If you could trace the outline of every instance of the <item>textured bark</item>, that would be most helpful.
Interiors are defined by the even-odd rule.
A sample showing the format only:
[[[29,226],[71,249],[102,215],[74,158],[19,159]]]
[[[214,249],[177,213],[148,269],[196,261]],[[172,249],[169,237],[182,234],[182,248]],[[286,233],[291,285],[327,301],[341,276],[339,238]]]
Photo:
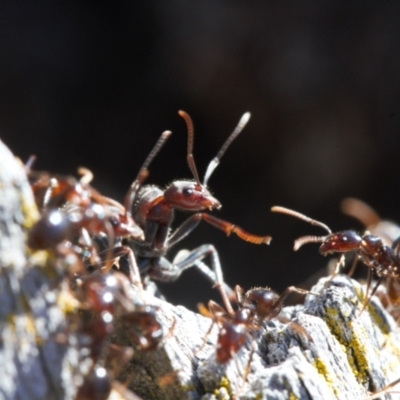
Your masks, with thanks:
[[[215,347],[218,331],[217,325],[202,344],[212,321],[179,306],[174,306],[145,293],[144,302],[158,307],[158,317],[164,328],[164,340],[157,350],[144,352],[137,351],[120,376],[121,381],[144,399],[321,399],[365,399],[370,391],[376,391],[400,376],[400,334],[396,323],[375,298],[360,317],[360,309],[364,297],[361,285],[340,275],[325,287],[323,278],[312,290],[320,296],[308,295],[303,305],[285,308],[282,313],[293,322],[286,324],[273,319],[250,337],[247,344],[233,360],[222,366],[215,361]],[[0,141],[0,399],[44,400],[73,399],[82,372],[74,332],[68,325],[69,313],[74,312],[72,299],[66,299],[61,286],[65,273],[52,253],[44,251],[32,253],[25,247],[26,234],[37,219],[38,215],[23,167]],[[124,331],[117,329],[112,338],[115,343],[127,345],[129,341]],[[242,375],[254,347],[250,371],[245,383]],[[129,294],[134,303],[138,299],[135,288],[131,288]],[[110,398],[116,398],[115,391]]]

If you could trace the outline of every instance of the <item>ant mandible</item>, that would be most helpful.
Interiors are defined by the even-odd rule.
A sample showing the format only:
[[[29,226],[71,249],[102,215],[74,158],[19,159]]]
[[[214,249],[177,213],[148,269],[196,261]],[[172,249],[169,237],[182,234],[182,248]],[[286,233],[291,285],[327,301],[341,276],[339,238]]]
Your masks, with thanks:
[[[339,273],[340,265],[344,264],[344,253],[352,251],[355,251],[358,258],[369,268],[368,273],[367,294],[373,277],[370,272],[375,271],[379,278],[370,295],[367,296],[361,312],[365,309],[369,301],[385,277],[398,280],[400,273],[400,258],[391,247],[385,245],[380,237],[366,233],[362,236],[351,230],[333,233],[328,226],[322,223],[293,210],[279,206],[273,206],[270,211],[289,215],[324,229],[328,232],[328,235],[322,236],[306,236],[296,239],[294,245],[295,252],[306,243],[322,243],[319,249],[320,253],[324,255],[335,253],[342,253],[334,273],[331,279]]]
[[[210,254],[213,273],[211,270],[204,274],[214,283],[223,282],[220,263],[217,251],[212,244],[205,244],[189,252],[184,258],[176,259],[171,263],[165,256],[169,249],[188,235],[203,220],[228,234],[235,233],[240,239],[256,244],[270,244],[271,236],[256,236],[231,223],[199,211],[219,209],[221,205],[217,198],[213,197],[207,187],[208,180],[219,163],[221,158],[229,146],[242,130],[250,118],[250,113],[245,113],[232,133],[225,142],[215,157],[208,166],[202,184],[200,181],[193,155],[193,148],[194,132],[192,120],[186,112],[179,110],[179,115],[185,120],[188,131],[188,141],[187,160],[195,181],[182,180],[173,182],[164,190],[152,185],[146,185],[139,190],[136,196],[131,196],[133,206],[132,215],[137,224],[142,228],[145,236],[144,240],[129,239],[129,242],[136,256],[139,267],[142,274],[154,279],[164,281],[172,281],[177,279],[183,271],[193,266],[197,266],[199,261]],[[170,231],[174,216],[175,209],[185,211],[195,212],[172,233]]]

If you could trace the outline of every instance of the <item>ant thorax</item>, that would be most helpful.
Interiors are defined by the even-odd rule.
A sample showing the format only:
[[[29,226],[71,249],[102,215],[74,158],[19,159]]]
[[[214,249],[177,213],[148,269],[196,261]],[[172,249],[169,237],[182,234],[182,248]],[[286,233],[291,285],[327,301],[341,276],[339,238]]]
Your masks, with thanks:
[[[140,190],[135,201],[133,209],[133,217],[136,223],[144,230],[146,230],[146,226],[150,220],[150,222],[155,222],[166,225],[171,225],[174,216],[174,212],[173,208],[167,206],[164,197],[164,191],[155,185],[145,185]]]

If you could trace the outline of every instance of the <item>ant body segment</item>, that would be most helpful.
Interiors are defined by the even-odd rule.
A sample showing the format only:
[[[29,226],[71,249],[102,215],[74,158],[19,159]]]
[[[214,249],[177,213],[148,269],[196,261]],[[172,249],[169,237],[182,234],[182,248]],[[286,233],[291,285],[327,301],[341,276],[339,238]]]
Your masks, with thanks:
[[[221,207],[220,202],[212,196],[207,186],[208,180],[219,163],[221,158],[231,143],[243,129],[250,117],[250,113],[245,113],[214,159],[209,164],[202,184],[199,177],[193,155],[193,146],[194,132],[192,120],[186,112],[179,110],[179,115],[185,120],[188,130],[188,139],[187,160],[195,181],[182,180],[173,182],[164,190],[152,185],[146,185],[139,190],[133,201],[132,215],[136,223],[144,232],[144,240],[136,240],[132,237],[128,242],[136,256],[141,274],[160,281],[172,281],[177,279],[183,271],[193,266],[199,265],[199,261],[209,254],[211,258],[212,270],[204,274],[214,283],[223,282],[221,269],[218,253],[212,244],[203,245],[187,253],[185,257],[176,258],[171,263],[165,256],[168,250],[188,235],[202,220],[223,231],[228,235],[234,233],[243,240],[256,244],[269,244],[271,236],[257,236],[246,232],[241,228],[231,223],[215,217],[202,211],[207,209],[211,211]],[[175,210],[195,212],[172,233],[170,232]]]

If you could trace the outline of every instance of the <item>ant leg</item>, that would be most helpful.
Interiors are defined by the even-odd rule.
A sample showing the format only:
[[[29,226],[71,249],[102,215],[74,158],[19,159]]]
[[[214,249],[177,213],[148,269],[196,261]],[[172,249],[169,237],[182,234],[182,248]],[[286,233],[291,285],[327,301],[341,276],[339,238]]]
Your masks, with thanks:
[[[365,400],[372,400],[376,399],[382,395],[384,394],[391,393],[398,393],[400,392],[396,391],[389,390],[395,387],[396,385],[400,383],[400,378],[397,379],[389,384],[385,387],[377,392],[374,393]]]
[[[361,310],[360,315],[361,315],[363,311],[364,311],[371,300],[373,296],[382,282],[384,278],[385,277],[380,277],[371,291],[372,292],[368,295],[369,288],[370,286],[372,273],[370,271],[372,270],[369,270],[369,278],[367,286],[366,297],[364,301],[363,306]]]
[[[352,265],[350,269],[347,274],[347,276],[351,278],[353,276],[357,266],[359,260],[357,255],[356,254],[353,260]]]
[[[251,343],[251,350],[247,364],[245,370],[244,370],[242,387],[241,390],[243,389],[243,385],[244,386],[247,379],[248,375],[250,371],[251,363],[256,348],[253,340]]]
[[[334,272],[331,275],[329,279],[325,282],[324,287],[326,288],[331,282],[340,272],[341,267],[344,267],[345,263],[345,256],[343,253],[336,264]]]
[[[282,309],[284,300],[292,293],[294,292],[302,295],[311,294],[317,296],[319,296],[319,294],[311,292],[307,290],[295,287],[296,286],[291,286],[286,288],[271,307],[271,311],[268,316],[268,320],[272,319],[273,318],[278,317],[281,310]]]
[[[214,326],[215,326],[216,322],[213,320],[210,326],[210,327],[206,333],[203,339],[202,343],[198,349],[197,348],[193,354],[195,356],[203,349],[207,341],[207,339],[210,335]]]
[[[213,226],[225,232],[228,236],[232,233],[234,233],[240,238],[245,241],[255,244],[269,244],[271,240],[271,236],[259,236],[251,234],[245,231],[241,228],[229,222],[215,217],[209,214],[205,213],[196,213],[190,217],[180,226],[179,226],[169,238],[168,243],[168,247],[172,246],[181,240],[185,237],[198,225],[201,220],[203,220]]]
[[[152,278],[163,281],[172,281],[177,279],[183,271],[195,265],[196,262],[201,260],[208,255],[210,255],[212,268],[215,275],[214,286],[217,287],[220,292],[222,298],[227,311],[232,315],[234,312],[225,289],[221,265],[218,254],[214,246],[210,244],[205,244],[189,252],[185,258],[176,263],[170,263],[166,258],[161,257],[152,263],[152,267],[149,269],[148,274]],[[205,275],[209,277],[209,274]]]
[[[174,265],[175,268],[182,271],[193,266],[197,261],[201,261],[203,258],[209,254],[211,258],[211,263],[213,270],[215,274],[215,287],[217,287],[220,292],[222,299],[228,313],[233,314],[234,312],[232,306],[230,302],[227,294],[225,290],[223,277],[222,270],[218,253],[214,246],[210,244],[206,244],[199,247],[190,252],[185,259]]]
[[[99,253],[99,258],[105,257],[105,261],[109,260],[109,262],[122,256],[127,255],[130,269],[128,278],[130,279],[131,283],[137,287],[140,297],[142,297],[143,290],[143,286],[139,270],[133,251],[127,246],[120,246],[111,248]]]
[[[215,274],[213,270],[201,260],[196,260],[193,265],[195,267],[207,278],[214,284],[218,282]],[[190,250],[184,249],[178,252],[173,261],[173,264],[177,264],[188,257]],[[235,293],[229,285],[228,286],[224,281],[223,285],[226,293],[230,301],[237,302],[237,297]]]

